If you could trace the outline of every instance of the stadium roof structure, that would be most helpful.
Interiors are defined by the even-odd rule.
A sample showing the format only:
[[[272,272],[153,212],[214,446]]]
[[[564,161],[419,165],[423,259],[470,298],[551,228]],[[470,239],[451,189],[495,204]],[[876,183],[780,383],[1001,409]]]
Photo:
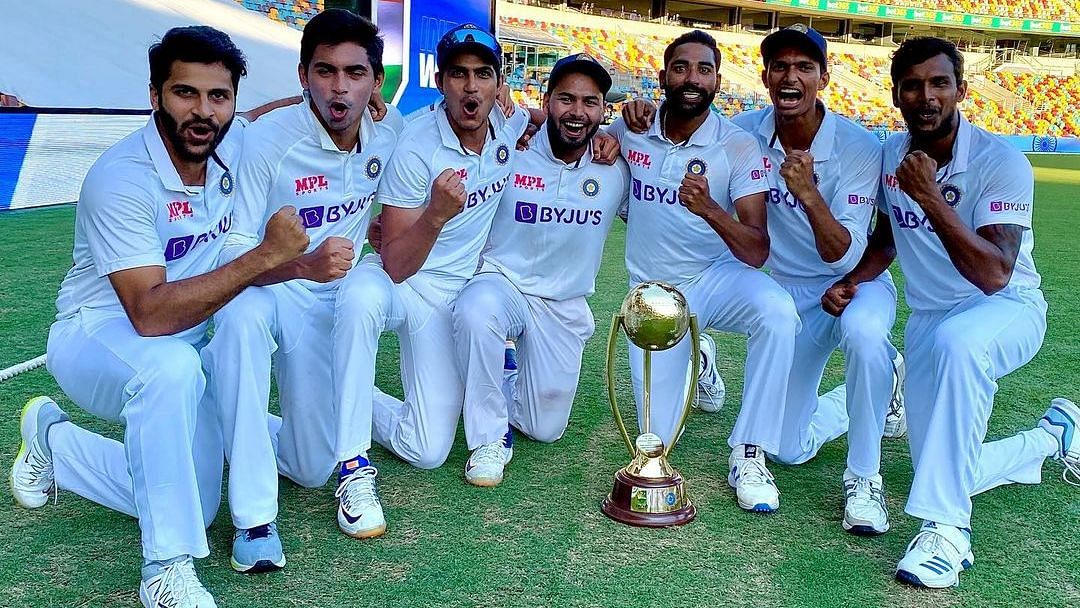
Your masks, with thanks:
[[[501,41],[505,41],[522,44],[530,44],[543,47],[549,47],[563,49],[570,48],[567,44],[558,38],[540,29],[506,24],[500,24],[498,28],[498,36]]]
[[[226,0],[114,0],[82,2],[67,0],[35,0],[8,3],[0,20],[0,44],[5,64],[0,73],[0,91],[16,97],[29,107],[48,108],[149,109],[147,49],[171,27],[206,23],[228,33],[248,58],[248,77],[239,83],[238,108],[247,109],[272,100],[298,94],[299,86],[296,70],[301,32]]]

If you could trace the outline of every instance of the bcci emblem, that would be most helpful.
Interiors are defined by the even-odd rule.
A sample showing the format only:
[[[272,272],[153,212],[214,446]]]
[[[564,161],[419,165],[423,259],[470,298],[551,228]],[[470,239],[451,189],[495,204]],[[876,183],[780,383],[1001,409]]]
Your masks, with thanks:
[[[706,162],[698,158],[692,158],[687,164],[686,169],[689,174],[696,175],[705,175],[707,168]]]
[[[598,181],[593,178],[589,178],[582,183],[582,192],[588,197],[595,197],[599,192],[600,187]]]
[[[509,161],[510,153],[509,148],[504,144],[500,144],[496,150],[495,154],[495,158],[498,164],[505,165]]]
[[[961,192],[959,188],[951,184],[946,184],[941,187],[941,193],[946,203],[951,207],[956,207],[959,203],[961,199]]]
[[[226,171],[221,177],[219,183],[219,188],[222,195],[229,196],[233,192],[234,186],[234,182],[230,172]]]
[[[365,167],[365,172],[367,179],[374,180],[380,175],[382,166],[380,158],[377,156],[373,156],[368,161]]]

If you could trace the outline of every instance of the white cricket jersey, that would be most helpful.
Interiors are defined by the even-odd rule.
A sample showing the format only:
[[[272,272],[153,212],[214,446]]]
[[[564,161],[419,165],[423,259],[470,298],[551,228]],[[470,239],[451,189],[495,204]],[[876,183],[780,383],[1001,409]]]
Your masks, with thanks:
[[[484,270],[492,267],[502,273],[524,294],[554,300],[564,300],[592,294],[606,236],[619,209],[626,202],[630,172],[621,158],[613,165],[604,165],[593,162],[591,145],[577,162],[568,165],[553,154],[546,125],[541,126],[527,151],[517,153],[513,162],[513,172],[495,217],[487,246],[483,254]]]
[[[722,239],[705,220],[687,210],[678,198],[678,190],[686,173],[703,175],[708,179],[711,196],[726,212],[733,213],[735,200],[745,196],[765,192],[768,188],[762,163],[762,153],[756,139],[725,118],[709,111],[707,118],[685,143],[675,145],[661,133],[663,118],[660,112],[647,134],[637,134],[629,131],[621,117],[609,127],[609,133],[618,138],[631,174],[626,245],[626,263],[632,283],[650,280],[661,280],[679,284],[694,278],[715,262],[724,258],[736,260]]]
[[[377,193],[380,205],[404,208],[418,208],[428,203],[433,182],[440,173],[448,168],[457,172],[465,184],[466,198],[464,210],[445,224],[421,268],[408,282],[420,281],[442,290],[457,292],[475,273],[496,211],[509,178],[516,142],[524,132],[529,120],[529,113],[520,107],[508,120],[497,106],[490,113],[487,139],[479,155],[463,147],[448,121],[445,103],[440,103],[435,110],[419,114],[407,124],[401,134],[398,147],[387,165],[386,174]]]
[[[983,226],[999,224],[1014,224],[1025,228],[1009,287],[1038,288],[1041,281],[1032,257],[1033,172],[1027,158],[1003,139],[971,124],[960,113],[958,133],[954,143],[952,160],[938,171],[937,180],[945,200],[956,212],[965,226],[974,231]],[[883,177],[884,196],[878,205],[890,218],[899,261],[905,276],[905,293],[908,304],[916,311],[938,311],[951,309],[971,296],[981,292],[956,269],[922,209],[900,189],[895,171],[909,150],[911,138],[907,132],[890,136],[885,145]]]
[[[262,239],[267,220],[283,206],[294,205],[310,239],[308,252],[313,251],[329,237],[336,236],[351,240],[358,248],[365,238],[376,191],[403,127],[402,116],[391,106],[383,120],[375,123],[366,108],[362,116],[358,148],[347,151],[340,151],[309,105],[305,94],[305,102],[277,109],[261,117],[250,126],[245,134],[242,154],[237,170],[238,192],[234,225],[226,241],[224,257],[231,260],[254,248]],[[320,283],[304,279],[297,280],[313,292],[335,288],[338,282]]]
[[[775,133],[775,115],[773,106],[765,109],[741,113],[732,121],[755,136],[764,151],[764,164],[769,186],[768,223],[771,245],[767,266],[777,280],[839,278],[852,269],[861,258],[866,247],[868,231],[879,195],[882,148],[879,138],[860,125],[827,109],[809,150],[814,160],[814,180],[833,217],[849,232],[851,243],[846,253],[836,261],[825,263],[817,249],[814,234],[802,202],[789,191],[780,173],[780,167],[787,155]]]
[[[232,228],[235,185],[229,166],[237,158],[246,120],[236,118],[229,132],[207,163],[205,186],[185,186],[169,156],[152,115],[147,124],[105,151],[90,169],[82,185],[77,206],[73,256],[74,263],[61,284],[57,301],[58,321],[74,316],[83,308],[122,311],[122,306],[108,278],[111,273],[138,267],[161,266],[166,269],[166,280],[171,282],[204,274],[217,267],[226,234]],[[197,336],[205,332],[205,322],[176,335],[183,337]]]

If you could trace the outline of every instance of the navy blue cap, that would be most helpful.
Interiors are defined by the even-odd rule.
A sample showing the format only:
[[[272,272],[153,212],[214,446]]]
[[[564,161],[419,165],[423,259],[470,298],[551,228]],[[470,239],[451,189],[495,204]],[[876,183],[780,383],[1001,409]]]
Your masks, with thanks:
[[[799,23],[779,30],[767,36],[762,42],[760,48],[763,61],[766,67],[773,56],[784,48],[796,47],[810,51],[814,59],[818,60],[823,70],[827,69],[827,43],[824,37],[817,31],[804,24]]]
[[[597,60],[586,53],[579,53],[564,57],[557,61],[550,72],[547,89],[550,92],[561,78],[572,73],[580,73],[592,78],[600,88],[602,94],[606,96],[612,85],[612,79],[606,68]]]
[[[495,68],[497,72],[501,70],[502,58],[502,49],[494,35],[472,23],[467,23],[449,30],[439,41],[436,48],[436,61],[440,70],[454,54],[463,51],[469,51],[487,59]]]

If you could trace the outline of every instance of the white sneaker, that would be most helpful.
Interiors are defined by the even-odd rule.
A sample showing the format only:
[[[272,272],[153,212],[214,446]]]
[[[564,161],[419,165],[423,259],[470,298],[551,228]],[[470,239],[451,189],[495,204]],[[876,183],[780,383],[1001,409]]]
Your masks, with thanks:
[[[143,567],[143,577],[139,589],[139,595],[142,605],[147,608],[217,608],[214,599],[197,578],[192,557],[188,557],[168,564]]]
[[[886,414],[883,437],[888,438],[901,438],[907,433],[907,427],[905,405],[903,388],[906,376],[906,366],[902,353],[898,352],[893,361],[893,390],[888,412]]]
[[[971,550],[969,533],[955,527],[927,521],[909,544],[905,555],[897,565],[896,580],[916,586],[936,589],[957,586],[959,582],[959,573],[973,565],[974,558]]]
[[[386,530],[386,523],[376,485],[377,469],[372,466],[365,466],[357,469],[341,480],[335,493],[339,501],[337,517],[339,527],[343,533],[355,538],[373,538],[383,535]]]
[[[30,509],[42,507],[47,503],[49,493],[54,490],[54,472],[52,456],[47,444],[47,429],[54,423],[69,420],[67,416],[52,399],[43,396],[31,399],[26,403],[22,411],[20,422],[21,446],[10,471],[10,484],[15,501],[22,507]]]
[[[505,467],[513,458],[512,431],[508,431],[504,437],[494,442],[483,445],[473,450],[465,465],[465,478],[467,482],[475,486],[484,487],[496,487],[503,481]]]
[[[1064,481],[1072,485],[1080,486],[1080,433],[1077,428],[1080,424],[1080,407],[1065,398],[1056,398],[1051,402],[1051,406],[1039,421],[1038,426],[1049,433],[1057,440],[1058,448],[1054,458],[1060,461],[1065,468],[1062,476]]]
[[[698,377],[696,395],[693,406],[704,412],[711,413],[717,412],[722,408],[726,394],[726,387],[716,367],[716,347],[713,339],[707,332],[701,332],[699,342],[699,348],[701,352],[701,370]]]
[[[846,499],[842,524],[845,531],[858,535],[882,535],[889,530],[888,512],[885,501],[882,477],[878,474],[868,478],[857,476],[845,470],[843,480]]]
[[[751,445],[740,445],[735,447],[729,458],[729,467],[728,484],[735,489],[739,507],[745,510],[764,513],[776,511],[779,506],[779,492],[775,485],[773,476],[766,467],[763,451],[759,447]]]

